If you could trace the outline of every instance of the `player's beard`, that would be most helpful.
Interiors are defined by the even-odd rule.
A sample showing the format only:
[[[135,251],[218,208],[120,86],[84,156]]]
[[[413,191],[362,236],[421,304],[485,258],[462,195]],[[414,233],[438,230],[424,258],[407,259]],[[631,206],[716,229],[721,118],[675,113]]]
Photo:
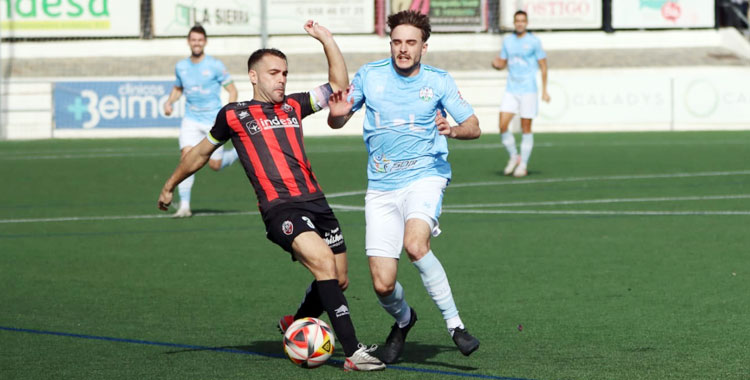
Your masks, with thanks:
[[[398,73],[403,76],[408,77],[416,70],[420,67],[421,60],[421,56],[414,60],[414,64],[409,67],[405,69],[403,69],[397,65],[398,55],[397,57],[393,57],[392,60],[393,66]]]
[[[191,56],[194,58],[199,58],[203,56],[204,54],[204,50],[201,48],[197,53],[195,49],[191,49]]]

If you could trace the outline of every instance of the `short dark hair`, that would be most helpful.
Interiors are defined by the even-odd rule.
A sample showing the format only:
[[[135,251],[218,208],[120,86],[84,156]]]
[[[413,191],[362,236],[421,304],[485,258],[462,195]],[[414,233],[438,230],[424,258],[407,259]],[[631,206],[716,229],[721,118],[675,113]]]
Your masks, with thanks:
[[[187,33],[187,37],[189,38],[191,33],[198,33],[203,35],[205,39],[207,36],[205,29],[199,24],[197,24],[190,28],[188,35]]]
[[[528,17],[527,12],[526,12],[522,10],[519,10],[515,12],[513,18],[515,21],[515,17],[519,15],[521,15],[525,16],[528,21]]]
[[[411,10],[406,10],[390,15],[387,20],[387,24],[392,32],[398,25],[410,25],[415,27],[421,29],[423,42],[427,41],[430,35],[431,31],[430,21],[427,15]]]
[[[252,69],[252,67],[266,55],[272,55],[280,58],[286,61],[288,60],[285,54],[279,50],[274,48],[263,48],[255,51],[251,54],[247,62],[248,72]]]

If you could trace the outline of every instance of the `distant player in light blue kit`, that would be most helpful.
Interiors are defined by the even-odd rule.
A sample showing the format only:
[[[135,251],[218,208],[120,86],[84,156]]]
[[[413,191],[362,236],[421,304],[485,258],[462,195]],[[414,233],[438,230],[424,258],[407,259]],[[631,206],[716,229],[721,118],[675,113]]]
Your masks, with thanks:
[[[193,26],[188,33],[188,43],[191,49],[191,56],[178,62],[175,69],[176,78],[173,90],[164,106],[165,115],[170,116],[173,110],[172,104],[180,98],[184,92],[186,99],[186,108],[180,131],[179,141],[181,152],[182,158],[206,136],[214,124],[217,113],[223,106],[219,95],[223,86],[229,93],[229,103],[237,101],[238,92],[223,63],[217,59],[204,53],[204,49],[206,42],[206,32],[202,26]],[[190,207],[191,190],[194,183],[194,175],[190,175],[178,187],[180,205],[173,217],[190,217],[192,213]],[[236,161],[238,156],[233,147],[230,151],[224,152],[223,147],[219,147],[210,157],[209,166],[214,170],[220,170]]]
[[[538,38],[526,30],[528,23],[527,13],[523,11],[517,11],[514,15],[514,24],[515,32],[503,40],[502,50],[492,63],[493,68],[500,70],[508,67],[508,76],[505,94],[502,100],[500,114],[500,130],[502,142],[509,154],[509,160],[504,170],[505,175],[513,175],[517,177],[523,177],[527,175],[527,166],[533,147],[533,135],[531,131],[532,119],[538,115],[538,93],[536,79],[537,71],[541,69],[542,83],[542,101],[550,102],[550,97],[547,92],[547,64],[546,55]],[[508,128],[511,121],[515,114],[520,114],[522,130],[521,154],[519,157],[513,134]]]
[[[347,94],[335,93],[330,98],[329,126],[341,128],[354,112],[365,106],[364,139],[369,153],[368,174],[368,188],[366,196],[366,250],[375,291],[383,308],[396,319],[385,344],[381,359],[385,363],[394,363],[402,353],[406,336],[417,320],[416,312],[405,302],[404,290],[397,280],[398,260],[403,247],[420,274],[425,287],[441,312],[454,342],[465,356],[479,348],[479,341],[468,333],[459,315],[444,268],[430,248],[430,238],[439,234],[438,222],[444,190],[451,178],[446,137],[458,139],[477,139],[480,135],[479,123],[471,106],[462,98],[453,79],[447,72],[419,63],[425,53],[431,29],[428,17],[415,11],[403,11],[389,16],[391,58],[366,64],[357,72]],[[447,111],[460,125],[451,127],[442,110]]]

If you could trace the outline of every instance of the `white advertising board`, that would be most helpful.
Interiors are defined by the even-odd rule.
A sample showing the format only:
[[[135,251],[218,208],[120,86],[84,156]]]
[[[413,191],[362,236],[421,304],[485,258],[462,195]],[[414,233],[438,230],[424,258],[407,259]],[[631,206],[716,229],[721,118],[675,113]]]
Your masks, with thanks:
[[[522,10],[527,12],[529,21],[529,29],[537,30],[542,29],[598,29],[602,27],[602,0],[503,0],[501,4],[500,11],[501,29],[513,30],[513,16],[516,11]]]
[[[154,24],[153,31],[155,36],[186,36],[190,28],[197,23],[203,25],[209,36],[218,35],[259,35],[261,31],[261,0],[231,0],[218,2],[213,0],[153,0],[153,16]],[[267,5],[267,25],[269,34],[301,34],[305,33],[302,27],[306,20],[313,19],[326,27],[335,33],[372,33],[374,29],[374,2],[367,0],[318,0],[314,1],[296,0],[268,0]]]
[[[708,72],[696,75],[675,75],[675,123],[686,127],[706,125],[732,125],[746,128],[750,127],[750,74],[746,71]]]
[[[109,0],[0,0],[0,34],[5,38],[11,37],[56,38],[97,36],[126,36],[135,37],[140,35],[140,1]]]
[[[696,27],[715,27],[715,1],[711,0],[612,0],[612,24],[615,29],[642,28],[673,28]]]
[[[613,73],[605,71],[597,72],[578,72],[568,71],[566,72],[551,73],[548,91],[552,99],[550,103],[540,102],[540,123],[553,124],[558,126],[615,125],[622,127],[642,125],[660,125],[666,127],[670,125],[671,109],[671,84],[669,76],[662,74],[646,74],[635,71],[624,71]]]

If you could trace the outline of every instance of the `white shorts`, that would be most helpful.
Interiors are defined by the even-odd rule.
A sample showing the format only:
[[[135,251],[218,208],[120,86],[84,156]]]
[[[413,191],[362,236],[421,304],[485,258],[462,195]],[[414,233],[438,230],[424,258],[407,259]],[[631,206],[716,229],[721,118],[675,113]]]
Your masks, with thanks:
[[[180,150],[186,147],[191,147],[195,146],[208,135],[213,125],[209,124],[204,124],[188,118],[183,118],[181,124],[179,136],[179,140]],[[223,146],[219,146],[209,158],[213,160],[221,160],[223,156]]]
[[[406,221],[414,218],[424,220],[430,227],[433,236],[438,236],[440,232],[438,220],[441,212],[443,195],[447,184],[447,179],[442,177],[427,177],[415,181],[403,188],[397,190],[387,191],[368,190],[365,199],[366,233],[366,252],[367,256],[399,258],[403,247],[404,233]]]
[[[514,94],[506,91],[503,97],[500,110],[502,112],[517,114],[522,118],[527,119],[532,119],[536,117],[538,113],[538,98],[537,93]]]

